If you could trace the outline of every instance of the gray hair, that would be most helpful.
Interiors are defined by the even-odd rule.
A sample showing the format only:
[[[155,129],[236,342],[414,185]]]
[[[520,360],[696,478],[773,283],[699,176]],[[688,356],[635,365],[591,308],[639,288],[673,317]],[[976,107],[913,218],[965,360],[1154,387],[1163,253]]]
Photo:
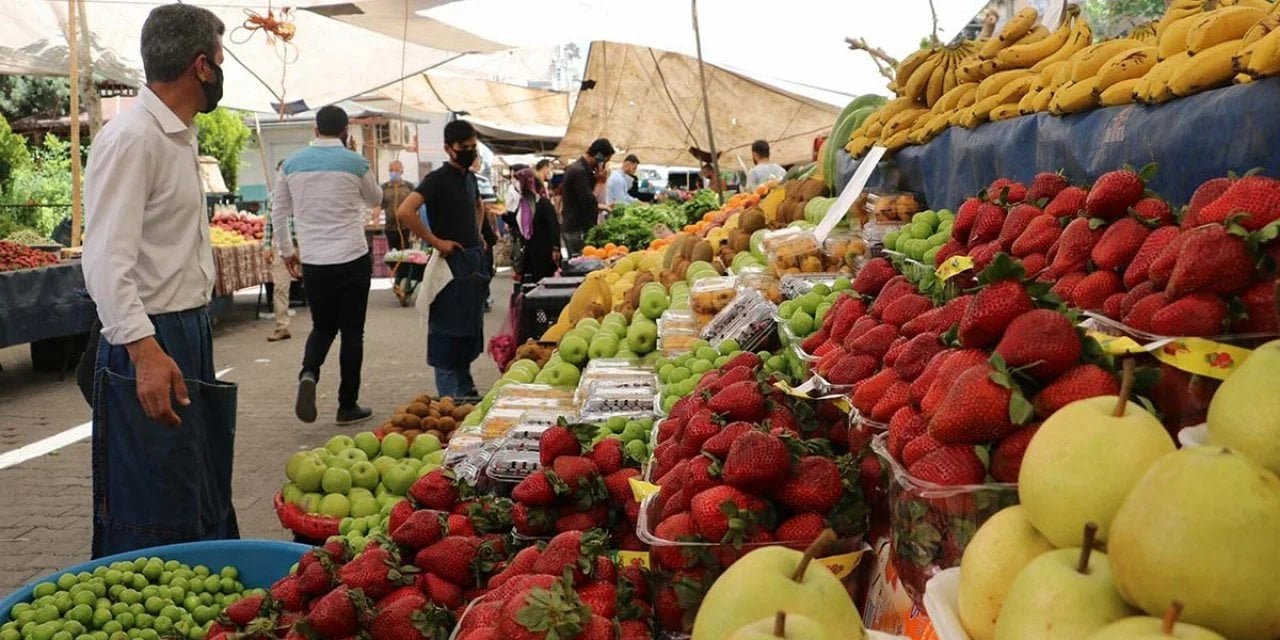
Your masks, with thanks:
[[[223,22],[214,14],[206,9],[186,4],[169,4],[153,9],[144,23],[141,33],[141,53],[147,82],[171,82],[182,76],[198,56],[207,55],[212,63],[225,29]]]

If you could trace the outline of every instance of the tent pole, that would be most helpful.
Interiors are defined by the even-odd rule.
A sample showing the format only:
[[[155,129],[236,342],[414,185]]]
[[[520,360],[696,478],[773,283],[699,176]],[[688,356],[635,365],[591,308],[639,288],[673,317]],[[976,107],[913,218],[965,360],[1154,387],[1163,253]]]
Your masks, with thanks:
[[[720,203],[724,202],[723,182],[720,178],[720,166],[714,138],[707,83],[701,45],[700,30],[697,6],[697,0],[691,0],[693,25],[701,88],[708,140],[709,151],[711,155],[711,163],[715,173],[716,181],[720,186],[717,190],[717,196]]]
[[[72,217],[71,240],[72,247],[80,246],[81,237],[82,201],[81,179],[79,89],[80,63],[78,52],[77,17],[77,0],[68,0],[68,20],[67,29],[69,49],[70,79],[70,117],[71,121],[70,134],[72,205]]]
[[[83,60],[84,75],[83,82],[84,99],[87,103],[86,109],[89,116],[88,136],[90,139],[100,131],[103,125],[102,106],[102,101],[94,82],[94,68],[92,54],[92,43],[84,0],[76,0],[79,17],[79,27],[87,42],[81,50],[81,56]]]

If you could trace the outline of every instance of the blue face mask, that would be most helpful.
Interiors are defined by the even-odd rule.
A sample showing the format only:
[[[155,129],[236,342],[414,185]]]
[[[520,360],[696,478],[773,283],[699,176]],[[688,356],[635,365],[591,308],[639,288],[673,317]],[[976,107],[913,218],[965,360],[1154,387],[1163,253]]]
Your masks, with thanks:
[[[400,180],[402,176],[402,173],[397,171],[389,171],[389,179],[392,183]]]

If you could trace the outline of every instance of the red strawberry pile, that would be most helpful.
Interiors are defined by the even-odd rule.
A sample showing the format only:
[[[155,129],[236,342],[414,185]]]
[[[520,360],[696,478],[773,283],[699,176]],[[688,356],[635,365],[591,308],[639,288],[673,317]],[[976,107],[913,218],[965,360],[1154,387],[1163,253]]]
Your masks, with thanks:
[[[58,254],[34,249],[20,243],[5,241],[0,241],[0,272],[13,271],[40,267],[55,264],[59,261]]]
[[[538,538],[566,532],[602,529],[610,531],[614,548],[626,550],[645,550],[635,532],[640,507],[633,498],[629,480],[639,476],[639,470],[623,466],[626,461],[621,441],[615,438],[606,438],[591,446],[589,434],[596,429],[590,425],[568,424],[562,420],[542,433],[539,442],[540,467],[513,488],[512,497],[515,503],[512,512],[515,532],[523,537]]]
[[[503,571],[490,578],[488,592],[473,603],[461,619],[457,640],[540,640],[552,638],[563,640],[647,640],[653,637],[651,628],[652,612],[649,602],[649,583],[646,571],[638,563],[620,568],[603,552],[606,536],[601,532],[572,531],[557,535],[543,546],[531,546],[520,551]]]

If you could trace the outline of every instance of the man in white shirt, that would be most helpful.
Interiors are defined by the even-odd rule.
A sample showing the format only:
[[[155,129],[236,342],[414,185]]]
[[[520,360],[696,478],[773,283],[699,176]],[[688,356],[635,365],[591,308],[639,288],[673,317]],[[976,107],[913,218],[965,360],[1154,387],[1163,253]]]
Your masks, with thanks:
[[[207,209],[199,175],[195,114],[213,111],[222,95],[223,23],[207,9],[177,3],[153,9],[141,29],[141,56],[147,81],[133,107],[110,122],[94,139],[85,174],[86,242],[82,253],[86,286],[97,307],[102,329],[96,364],[93,443],[94,558],[168,543],[239,537],[231,499],[231,477],[235,423],[235,386],[215,381],[211,325],[205,310],[215,281]]]
[[[337,425],[347,425],[369,420],[373,411],[358,404],[363,354],[363,339],[372,269],[370,253],[364,231],[368,211],[382,202],[383,193],[367,160],[346,148],[349,116],[338,106],[325,106],[316,113],[315,139],[309,147],[290,155],[283,164],[273,194],[272,218],[277,234],[276,247],[293,273],[302,277],[314,328],[307,339],[294,412],[301,421],[311,423],[317,419],[316,387],[321,367],[334,340],[341,333]],[[300,246],[306,248],[303,262],[291,243],[284,240],[292,217]]]
[[[639,201],[635,198],[629,195],[634,177],[640,163],[637,156],[631,154],[626,157],[621,167],[614,169],[607,180],[605,198],[605,204],[611,206],[618,204],[631,204]]]
[[[786,174],[785,169],[779,165],[770,162],[770,146],[766,140],[757,140],[752,145],[753,168],[748,172],[746,186],[747,191],[753,190],[759,186],[775,179],[781,180]]]

